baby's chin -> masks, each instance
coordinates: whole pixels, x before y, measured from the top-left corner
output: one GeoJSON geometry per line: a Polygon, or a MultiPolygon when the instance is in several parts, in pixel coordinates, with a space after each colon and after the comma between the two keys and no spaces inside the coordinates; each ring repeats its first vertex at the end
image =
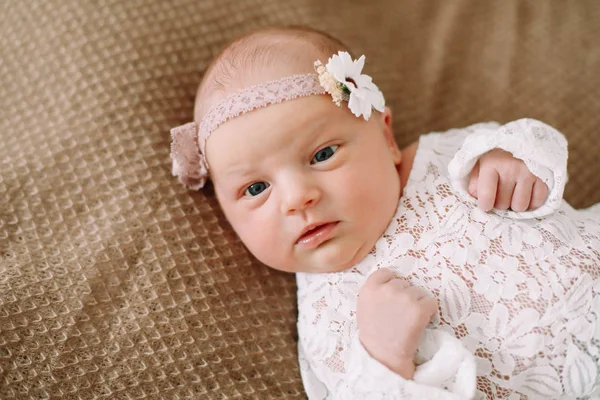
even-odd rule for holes
{"type": "Polygon", "coordinates": [[[272,268],[288,272],[321,273],[330,273],[339,272],[350,268],[367,255],[370,249],[360,243],[344,240],[340,238],[335,238],[325,242],[318,247],[307,252],[302,252],[292,259],[288,259],[287,262],[275,263],[264,263],[272,268]]]}

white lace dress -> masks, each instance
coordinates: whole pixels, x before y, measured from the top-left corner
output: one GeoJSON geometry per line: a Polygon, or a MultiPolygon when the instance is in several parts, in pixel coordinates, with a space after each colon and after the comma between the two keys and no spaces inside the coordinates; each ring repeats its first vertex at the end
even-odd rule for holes
{"type": "Polygon", "coordinates": [[[297,273],[299,317],[298,321],[300,366],[304,384],[310,399],[576,399],[600,399],[600,204],[589,209],[576,211],[561,199],[566,178],[567,147],[564,137],[556,130],[536,120],[519,120],[503,126],[487,123],[421,137],[412,170],[394,218],[369,255],[355,266],[343,272],[326,274],[297,273]],[[355,310],[358,291],[368,276],[383,266],[392,269],[415,285],[426,289],[439,300],[438,315],[428,328],[419,349],[419,364],[414,380],[403,379],[369,356],[359,341],[355,310]],[[493,148],[502,148],[525,161],[530,170],[547,183],[550,189],[549,198],[541,208],[532,212],[481,212],[465,190],[467,177],[478,157],[493,148]]]}

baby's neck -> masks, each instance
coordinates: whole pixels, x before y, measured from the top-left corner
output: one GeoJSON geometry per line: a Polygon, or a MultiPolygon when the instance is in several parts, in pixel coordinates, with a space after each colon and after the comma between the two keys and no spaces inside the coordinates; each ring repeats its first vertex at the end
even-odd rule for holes
{"type": "Polygon", "coordinates": [[[416,153],[418,145],[418,141],[401,150],[402,156],[400,165],[398,166],[398,170],[401,186],[400,196],[402,196],[403,191],[408,181],[416,153]]]}

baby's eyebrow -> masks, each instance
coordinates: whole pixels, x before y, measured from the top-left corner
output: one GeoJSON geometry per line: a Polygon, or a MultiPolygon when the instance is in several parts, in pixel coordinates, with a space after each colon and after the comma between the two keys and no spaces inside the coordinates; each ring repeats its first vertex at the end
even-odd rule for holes
{"type": "MultiPolygon", "coordinates": [[[[331,117],[327,115],[317,118],[304,129],[303,128],[301,134],[306,135],[306,142],[301,147],[309,147],[325,130],[330,130],[333,125],[331,117]]],[[[255,172],[255,168],[248,162],[238,162],[225,169],[224,175],[228,177],[233,177],[233,176],[242,178],[250,176],[255,172]]]]}
{"type": "Polygon", "coordinates": [[[229,168],[226,169],[225,174],[228,176],[241,176],[241,177],[250,175],[251,174],[253,170],[252,166],[251,166],[246,163],[247,164],[235,164],[229,168]]]}
{"type": "Polygon", "coordinates": [[[319,118],[308,128],[306,133],[310,139],[313,139],[323,132],[324,128],[330,127],[331,118],[328,116],[321,116],[323,117],[319,118]]]}
{"type": "Polygon", "coordinates": [[[330,131],[334,125],[330,116],[320,116],[306,126],[297,133],[303,135],[304,139],[298,144],[297,151],[310,151],[314,150],[314,146],[320,145],[321,137],[326,133],[330,131]]]}

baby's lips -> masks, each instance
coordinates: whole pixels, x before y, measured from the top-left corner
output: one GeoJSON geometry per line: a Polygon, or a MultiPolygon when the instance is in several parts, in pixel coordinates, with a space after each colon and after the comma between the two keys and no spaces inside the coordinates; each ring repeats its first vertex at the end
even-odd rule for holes
{"type": "Polygon", "coordinates": [[[329,239],[332,233],[339,223],[337,222],[329,222],[318,225],[312,225],[312,229],[310,229],[311,225],[307,226],[308,230],[307,231],[305,227],[305,232],[299,237],[296,243],[298,245],[309,248],[313,248],[318,246],[324,242],[329,239]]]}

